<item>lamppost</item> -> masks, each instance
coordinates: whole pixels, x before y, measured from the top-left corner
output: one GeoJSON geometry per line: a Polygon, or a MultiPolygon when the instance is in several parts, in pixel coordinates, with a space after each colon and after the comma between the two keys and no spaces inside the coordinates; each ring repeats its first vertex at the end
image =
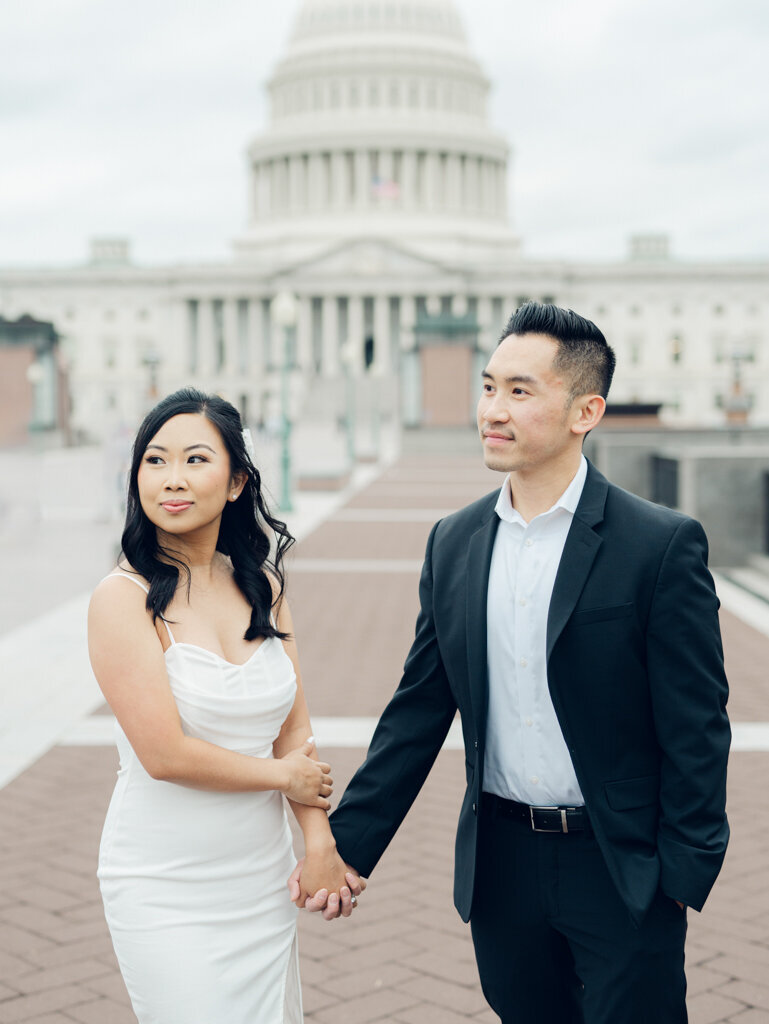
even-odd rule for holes
{"type": "Polygon", "coordinates": [[[283,512],[293,511],[291,496],[291,452],[290,448],[291,426],[289,403],[290,399],[289,388],[291,365],[291,355],[290,334],[297,322],[298,306],[296,297],[290,291],[282,290],[273,299],[270,307],[272,322],[282,330],[281,391],[281,488],[280,507],[283,512]]]}
{"type": "Polygon", "coordinates": [[[355,402],[353,374],[355,363],[355,350],[353,344],[348,340],[341,349],[341,361],[343,366],[345,378],[345,392],[346,406],[345,421],[347,445],[347,452],[351,470],[354,468],[356,460],[355,429],[355,402]]]}

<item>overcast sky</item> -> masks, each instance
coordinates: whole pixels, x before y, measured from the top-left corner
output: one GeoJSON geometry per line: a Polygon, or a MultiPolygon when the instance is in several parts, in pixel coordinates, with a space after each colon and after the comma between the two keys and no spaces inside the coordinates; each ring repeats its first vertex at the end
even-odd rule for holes
{"type": "MultiPolygon", "coordinates": [[[[514,224],[528,255],[599,259],[624,257],[627,235],[640,231],[668,231],[676,256],[702,258],[769,258],[769,2],[760,0],[458,0],[474,51],[492,82],[491,119],[512,145],[510,188],[514,224]]],[[[81,263],[92,235],[130,236],[137,262],[226,258],[246,219],[246,143],[266,122],[264,83],[285,43],[299,0],[3,0],[0,10],[0,265],[81,263]]]]}

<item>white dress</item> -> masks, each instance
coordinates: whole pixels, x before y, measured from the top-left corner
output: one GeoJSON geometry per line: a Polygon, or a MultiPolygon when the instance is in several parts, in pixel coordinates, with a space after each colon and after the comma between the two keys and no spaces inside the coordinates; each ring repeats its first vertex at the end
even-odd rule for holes
{"type": "MultiPolygon", "coordinates": [[[[108,924],[120,968],[139,1024],[299,1024],[303,1022],[296,938],[296,909],[289,899],[286,882],[296,863],[282,795],[275,791],[247,793],[210,792],[152,779],[142,766],[120,726],[116,727],[121,766],[101,839],[98,875],[108,924]]],[[[251,756],[272,757],[272,745],[295,700],[296,682],[293,666],[279,638],[266,638],[244,665],[236,665],[196,645],[174,642],[169,629],[171,644],[165,655],[168,675],[185,733],[251,756]]]]}

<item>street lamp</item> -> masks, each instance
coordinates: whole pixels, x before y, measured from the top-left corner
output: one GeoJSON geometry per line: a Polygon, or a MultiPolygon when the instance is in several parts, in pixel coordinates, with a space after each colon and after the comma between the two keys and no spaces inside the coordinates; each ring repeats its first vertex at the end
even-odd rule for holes
{"type": "Polygon", "coordinates": [[[298,315],[298,305],[296,297],[290,291],[282,290],[274,297],[271,303],[270,310],[273,323],[283,331],[283,348],[281,366],[281,490],[280,507],[282,512],[289,512],[293,510],[291,498],[291,452],[290,448],[291,426],[289,403],[289,376],[291,368],[290,333],[296,324],[298,315]]]}

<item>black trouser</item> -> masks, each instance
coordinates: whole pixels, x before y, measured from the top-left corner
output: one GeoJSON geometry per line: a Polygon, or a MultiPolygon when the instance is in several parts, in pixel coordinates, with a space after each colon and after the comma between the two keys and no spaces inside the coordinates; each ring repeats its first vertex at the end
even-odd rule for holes
{"type": "Polygon", "coordinates": [[[686,1024],[684,957],[687,913],[660,891],[640,926],[634,925],[610,878],[592,830],[565,833],[536,833],[527,824],[491,814],[486,806],[481,816],[475,894],[471,919],[472,933],[484,995],[505,1024],[686,1024]]]}

